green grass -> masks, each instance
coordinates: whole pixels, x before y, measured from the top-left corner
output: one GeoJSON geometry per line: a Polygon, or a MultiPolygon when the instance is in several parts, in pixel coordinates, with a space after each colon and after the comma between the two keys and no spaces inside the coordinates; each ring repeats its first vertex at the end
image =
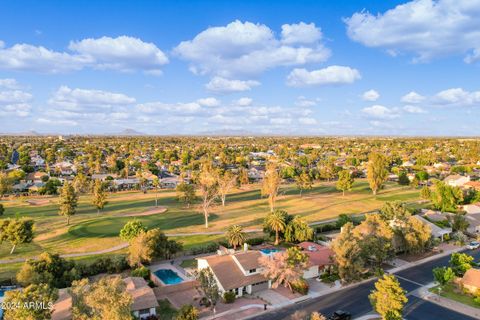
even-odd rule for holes
{"type": "MultiPolygon", "coordinates": [[[[466,294],[459,292],[455,284],[450,283],[450,284],[445,285],[442,289],[440,294],[441,296],[458,302],[476,308],[480,308],[480,304],[476,303],[471,295],[466,294]]],[[[438,294],[438,286],[437,286],[430,289],[428,290],[433,293],[438,294]]]]}
{"type": "Polygon", "coordinates": [[[159,300],[158,303],[159,303],[159,307],[157,307],[157,316],[158,316],[160,320],[170,320],[174,319],[177,313],[177,310],[172,306],[168,300],[159,300]]]}
{"type": "MultiPolygon", "coordinates": [[[[35,238],[33,243],[18,246],[14,254],[9,254],[10,246],[7,242],[0,245],[0,260],[36,256],[44,251],[63,254],[89,252],[105,249],[123,243],[118,236],[119,231],[127,221],[134,218],[124,216],[125,214],[141,212],[153,208],[155,196],[153,192],[146,194],[138,192],[123,192],[109,195],[109,203],[101,214],[97,214],[89,196],[80,196],[77,214],[71,218],[71,226],[66,226],[64,217],[58,215],[57,198],[50,198],[52,203],[41,206],[32,206],[26,203],[26,199],[18,198],[0,201],[5,205],[6,211],[5,218],[18,216],[32,218],[35,222],[35,238]]],[[[269,210],[267,199],[260,197],[259,185],[252,185],[240,190],[236,190],[227,196],[227,204],[224,208],[219,204],[212,207],[209,221],[210,227],[207,231],[204,226],[204,219],[198,204],[187,208],[176,201],[176,192],[169,190],[159,191],[159,205],[167,207],[167,212],[155,215],[134,217],[150,228],[158,227],[166,233],[183,233],[209,231],[223,231],[232,224],[238,224],[248,228],[261,228],[264,217],[269,210]]],[[[336,190],[334,182],[323,182],[304,192],[302,198],[294,185],[282,186],[276,206],[291,213],[302,215],[309,221],[316,221],[334,218],[340,214],[356,214],[378,209],[387,201],[399,200],[413,202],[419,199],[419,191],[390,183],[374,197],[365,180],[357,180],[352,190],[344,196],[336,190]]],[[[220,235],[210,236],[174,237],[184,243],[185,248],[204,245],[224,238],[220,235]]]]}

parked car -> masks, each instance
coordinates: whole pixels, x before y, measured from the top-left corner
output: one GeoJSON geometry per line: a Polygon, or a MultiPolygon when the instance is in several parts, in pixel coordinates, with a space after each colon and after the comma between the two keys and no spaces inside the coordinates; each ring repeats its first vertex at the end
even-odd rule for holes
{"type": "Polygon", "coordinates": [[[327,319],[330,320],[351,320],[352,318],[351,314],[349,312],[341,310],[337,310],[327,319]]]}
{"type": "Polygon", "coordinates": [[[474,241],[473,241],[469,243],[467,247],[468,249],[472,249],[470,250],[476,249],[480,247],[480,242],[474,241]]]}

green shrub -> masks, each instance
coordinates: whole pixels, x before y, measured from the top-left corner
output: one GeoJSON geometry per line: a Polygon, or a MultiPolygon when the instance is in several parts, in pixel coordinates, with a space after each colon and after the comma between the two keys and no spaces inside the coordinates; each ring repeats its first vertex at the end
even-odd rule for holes
{"type": "Polygon", "coordinates": [[[305,295],[308,293],[309,289],[309,287],[308,283],[305,279],[301,278],[301,279],[295,281],[291,283],[293,291],[296,292],[301,293],[299,294],[305,295]]]}
{"type": "Polygon", "coordinates": [[[225,292],[223,296],[224,302],[228,304],[231,303],[233,303],[235,300],[236,296],[235,292],[229,291],[227,292],[225,292]]]}
{"type": "Polygon", "coordinates": [[[266,240],[262,237],[257,237],[256,238],[252,238],[245,240],[247,241],[245,242],[251,246],[260,245],[264,243],[265,241],[266,240]]]}
{"type": "Polygon", "coordinates": [[[150,276],[150,270],[147,268],[143,266],[142,266],[133,270],[132,269],[131,275],[134,277],[141,277],[145,279],[146,280],[148,280],[150,276]]]}

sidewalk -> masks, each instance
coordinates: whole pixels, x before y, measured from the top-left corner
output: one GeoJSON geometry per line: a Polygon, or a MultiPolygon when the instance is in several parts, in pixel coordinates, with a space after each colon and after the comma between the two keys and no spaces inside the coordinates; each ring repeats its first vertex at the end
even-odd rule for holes
{"type": "Polygon", "coordinates": [[[441,296],[436,294],[429,291],[429,289],[435,286],[433,282],[429,284],[412,292],[412,294],[427,301],[437,304],[441,306],[464,314],[471,317],[475,318],[480,319],[480,309],[472,307],[467,305],[441,296]]]}

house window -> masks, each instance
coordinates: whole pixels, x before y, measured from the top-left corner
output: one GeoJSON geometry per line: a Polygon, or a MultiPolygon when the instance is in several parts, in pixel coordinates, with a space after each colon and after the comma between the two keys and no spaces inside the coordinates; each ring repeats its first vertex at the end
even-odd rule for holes
{"type": "Polygon", "coordinates": [[[250,268],[249,273],[255,273],[256,271],[256,269],[251,269],[250,268]]]}

